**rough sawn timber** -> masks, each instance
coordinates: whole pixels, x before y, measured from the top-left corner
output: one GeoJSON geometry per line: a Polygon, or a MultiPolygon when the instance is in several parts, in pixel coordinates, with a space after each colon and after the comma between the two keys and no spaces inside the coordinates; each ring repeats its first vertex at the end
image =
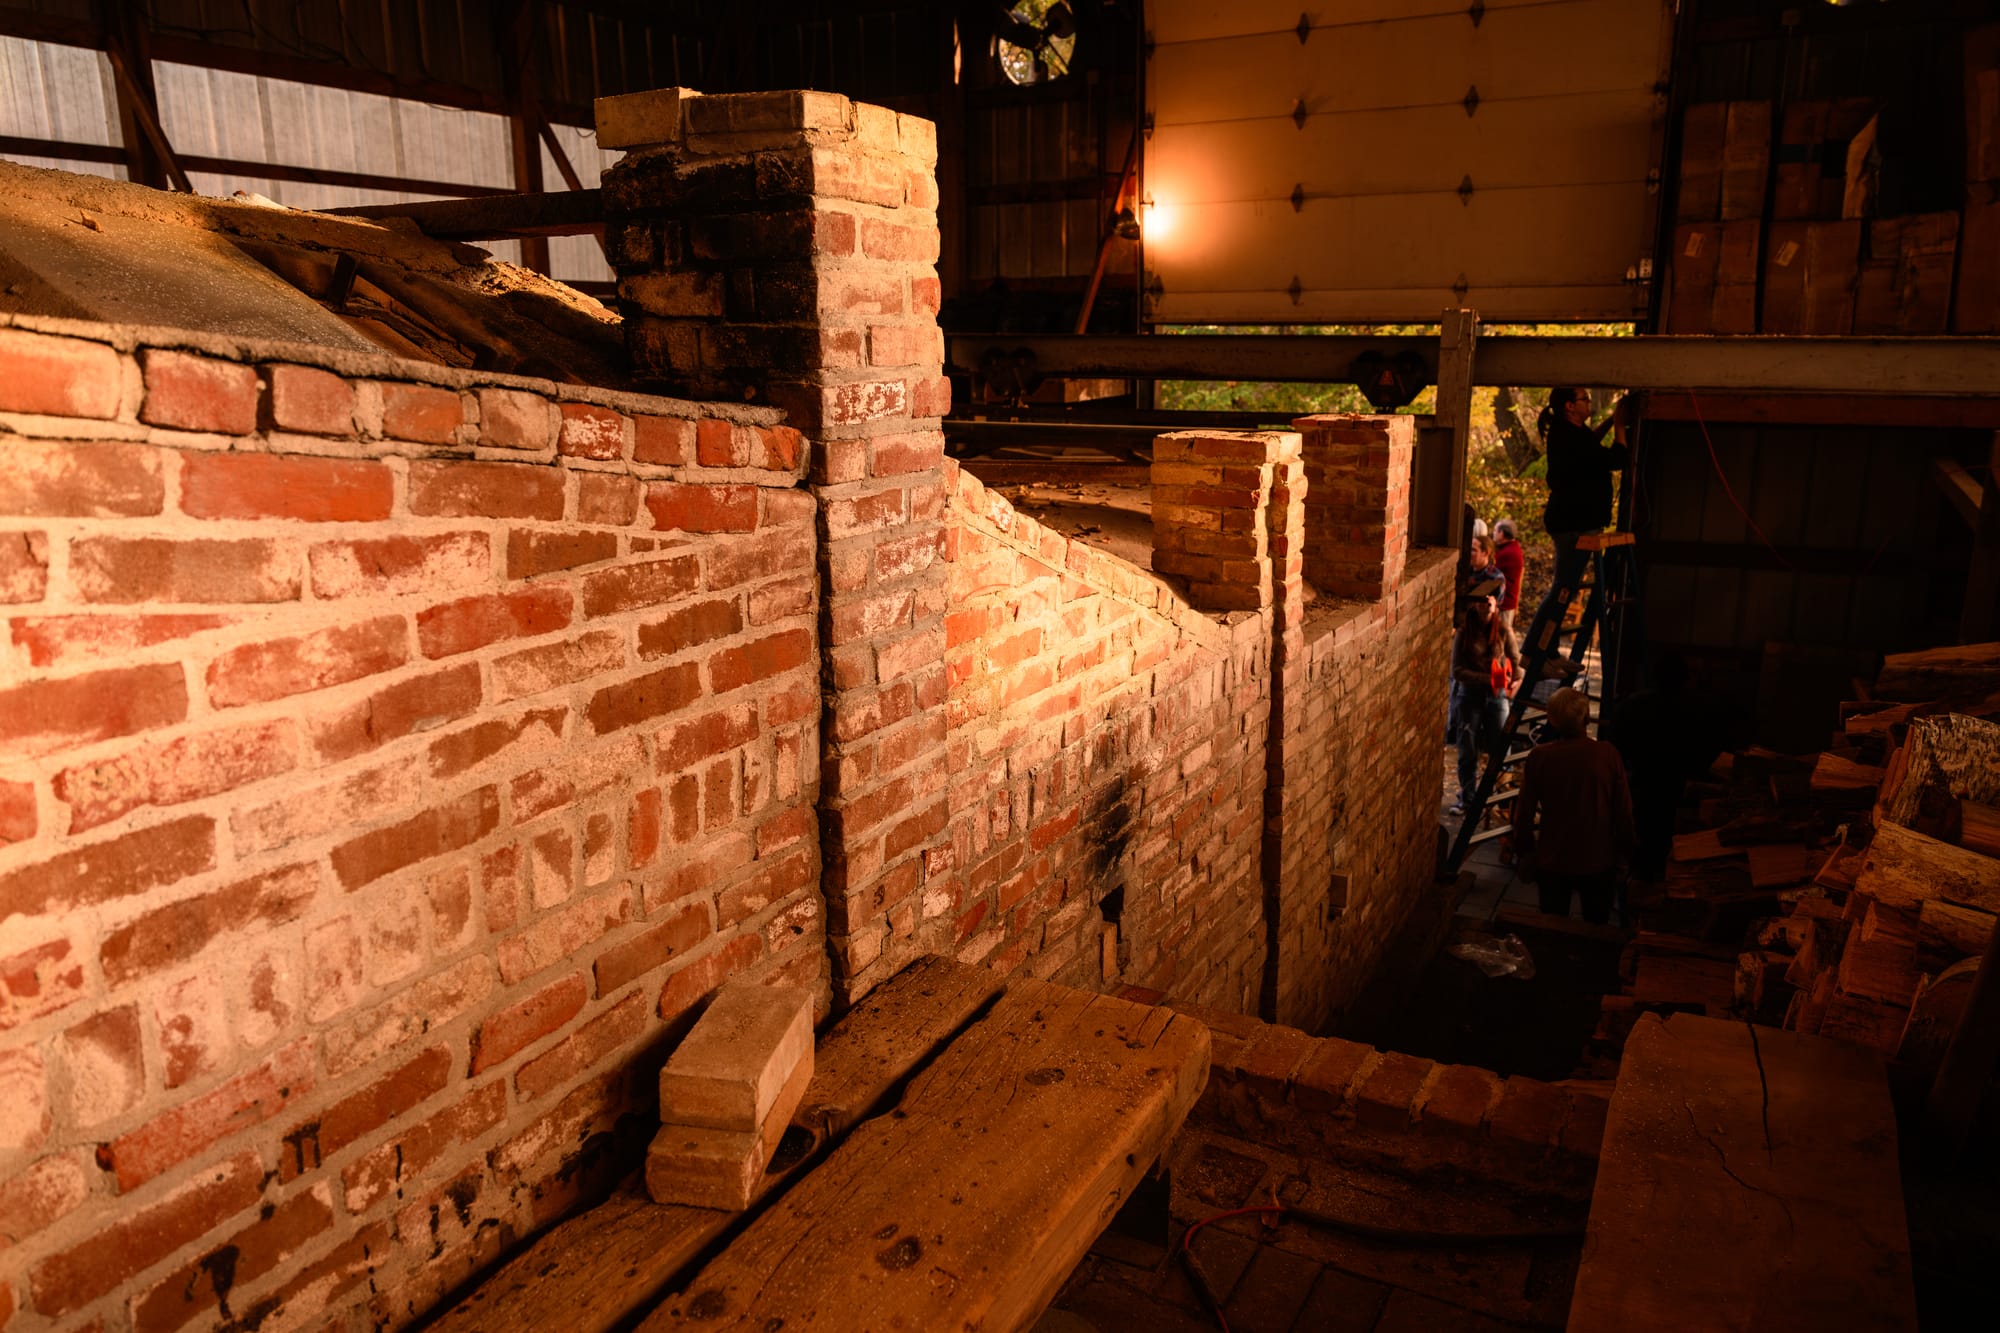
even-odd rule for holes
{"type": "Polygon", "coordinates": [[[2000,913],[2000,860],[1935,839],[1893,822],[1879,824],[1854,883],[1854,890],[1895,908],[1915,909],[1926,900],[1935,899],[1991,913],[2000,913]]]}
{"type": "Polygon", "coordinates": [[[1915,1330],[1917,1323],[1894,1116],[1879,1056],[1871,1050],[1793,1032],[1678,1014],[1663,1022],[1648,1014],[1632,1030],[1610,1106],[1567,1333],[1624,1333],[1692,1329],[1770,1333],[1828,1329],[1915,1330]]]}
{"type": "Polygon", "coordinates": [[[1911,724],[1904,750],[1906,765],[1894,793],[1885,789],[1878,816],[1901,825],[1915,825],[1926,794],[1934,791],[1958,799],[1990,804],[2000,801],[2000,725],[1958,714],[1945,714],[1916,719],[1911,724]]]}
{"type": "Polygon", "coordinates": [[[1210,1041],[1207,1027],[1186,1015],[1040,982],[1017,980],[991,1012],[914,1080],[895,1112],[862,1125],[829,1158],[787,1192],[641,1327],[642,1333],[688,1328],[711,1330],[1019,1330],[1033,1321],[1182,1123],[1207,1077],[1210,1041]]]}
{"type": "MultiPolygon", "coordinates": [[[[656,1204],[635,1177],[610,1199],[550,1229],[431,1326],[430,1333],[562,1328],[569,1333],[597,1333],[624,1325],[656,1304],[672,1279],[742,1215],[709,1209],[656,1204]]],[[[814,1134],[815,1152],[766,1174],[758,1195],[799,1174],[836,1137],[891,1096],[903,1079],[953,1039],[1004,987],[998,974],[940,957],[923,957],[868,995],[819,1040],[811,1082],[791,1124],[814,1134]]]]}

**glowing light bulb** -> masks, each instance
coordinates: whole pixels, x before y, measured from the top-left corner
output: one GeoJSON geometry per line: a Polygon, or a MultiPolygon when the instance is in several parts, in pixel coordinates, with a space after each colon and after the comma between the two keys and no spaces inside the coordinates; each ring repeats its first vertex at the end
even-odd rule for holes
{"type": "Polygon", "coordinates": [[[1177,219],[1175,210],[1169,205],[1150,199],[1142,203],[1140,219],[1142,234],[1148,242],[1160,239],[1172,233],[1177,219]]]}

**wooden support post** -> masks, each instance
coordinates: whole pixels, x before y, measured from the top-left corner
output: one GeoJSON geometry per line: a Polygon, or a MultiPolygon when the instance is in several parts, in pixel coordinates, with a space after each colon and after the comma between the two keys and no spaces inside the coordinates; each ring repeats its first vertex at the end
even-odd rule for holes
{"type": "MultiPolygon", "coordinates": [[[[541,193],[544,188],[539,137],[535,127],[542,121],[537,80],[533,63],[533,36],[542,21],[543,7],[539,0],[527,0],[514,6],[510,22],[501,28],[501,59],[504,93],[508,109],[516,191],[526,194],[541,193]]],[[[547,238],[535,237],[521,240],[523,265],[545,275],[551,270],[547,238]]]]}
{"type": "Polygon", "coordinates": [[[1473,356],[1477,332],[1477,315],[1473,310],[1460,308],[1444,310],[1440,333],[1435,412],[1436,424],[1451,431],[1451,460],[1446,511],[1456,532],[1465,504],[1467,460],[1469,455],[1473,356]]]}
{"type": "Polygon", "coordinates": [[[1973,548],[1960,624],[1960,641],[1966,643],[1988,642],[2000,635],[2000,432],[1995,433],[1989,452],[1989,463],[1973,528],[1973,548]]]}
{"type": "Polygon", "coordinates": [[[1940,1164],[1955,1161],[1963,1151],[1985,1091],[1993,1079],[1996,1061],[2000,1056],[2000,918],[1996,920],[1964,1010],[1949,1044],[1928,1097],[1925,1112],[1925,1148],[1940,1164]]]}
{"type": "Polygon", "coordinates": [[[115,91],[130,179],[157,189],[172,187],[192,194],[192,183],[178,162],[160,122],[150,54],[150,30],[143,6],[113,5],[105,7],[104,48],[114,76],[115,91]]]}

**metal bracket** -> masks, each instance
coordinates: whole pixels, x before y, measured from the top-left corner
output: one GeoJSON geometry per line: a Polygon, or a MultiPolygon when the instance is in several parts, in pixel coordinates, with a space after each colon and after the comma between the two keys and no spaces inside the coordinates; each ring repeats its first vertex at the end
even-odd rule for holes
{"type": "Polygon", "coordinates": [[[1475,191],[1474,183],[1468,173],[1463,178],[1456,190],[1463,204],[1468,206],[1475,191]]]}
{"type": "Polygon", "coordinates": [[[1475,114],[1481,100],[1476,85],[1471,85],[1461,103],[1469,118],[1475,114]]]}
{"type": "Polygon", "coordinates": [[[1309,14],[1302,12],[1295,30],[1299,41],[1302,45],[1306,43],[1312,30],[1312,26],[1309,14]]]}
{"type": "Polygon", "coordinates": [[[1295,274],[1286,290],[1292,302],[1295,306],[1301,303],[1304,289],[1299,276],[1295,274]]]}
{"type": "Polygon", "coordinates": [[[1295,212],[1302,212],[1303,206],[1307,196],[1302,183],[1298,183],[1289,197],[1295,212]]]}
{"type": "Polygon", "coordinates": [[[1302,129],[1309,115],[1304,99],[1299,97],[1295,102],[1291,115],[1296,127],[1302,129]]]}
{"type": "Polygon", "coordinates": [[[1486,7],[1482,0],[1474,0],[1467,12],[1475,29],[1479,27],[1486,11],[1486,7]]]}

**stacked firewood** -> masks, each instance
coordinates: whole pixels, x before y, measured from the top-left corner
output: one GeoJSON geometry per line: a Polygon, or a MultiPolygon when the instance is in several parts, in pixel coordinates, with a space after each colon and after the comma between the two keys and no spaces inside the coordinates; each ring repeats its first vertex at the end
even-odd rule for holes
{"type": "Polygon", "coordinates": [[[1737,1016],[1872,1047],[1917,1075],[1936,1069],[2000,913],[2000,721],[2000,643],[1890,656],[1873,684],[1840,706],[1840,726],[1824,752],[1788,756],[1756,748],[1724,756],[1694,793],[1700,827],[1679,835],[1661,892],[1638,902],[1642,929],[1625,953],[1626,995],[1606,998],[1594,1053],[1600,1061],[1611,1055],[1638,1010],[1668,1008],[1737,1016]]]}

